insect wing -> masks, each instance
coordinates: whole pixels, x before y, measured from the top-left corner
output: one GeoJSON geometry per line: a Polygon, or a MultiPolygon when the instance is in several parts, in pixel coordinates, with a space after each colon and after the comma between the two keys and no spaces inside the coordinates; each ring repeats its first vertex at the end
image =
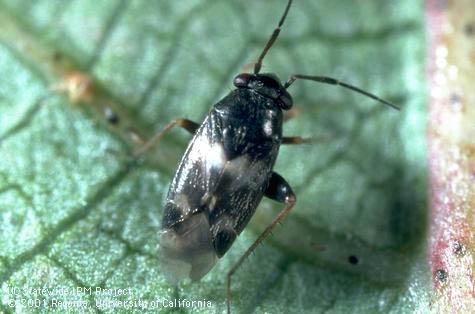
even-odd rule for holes
{"type": "Polygon", "coordinates": [[[211,117],[208,116],[191,141],[180,163],[169,190],[165,207],[160,236],[160,259],[163,272],[169,281],[175,283],[187,278],[198,280],[206,274],[216,264],[217,256],[213,246],[210,223],[204,200],[205,196],[213,190],[225,162],[222,150],[213,140],[214,125],[211,117]]]}

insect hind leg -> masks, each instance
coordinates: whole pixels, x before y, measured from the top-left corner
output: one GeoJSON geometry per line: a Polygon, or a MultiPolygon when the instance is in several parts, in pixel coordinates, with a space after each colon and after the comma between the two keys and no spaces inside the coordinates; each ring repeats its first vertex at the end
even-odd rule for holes
{"type": "Polygon", "coordinates": [[[232,267],[227,275],[227,312],[231,313],[231,278],[244,261],[255,249],[262,241],[270,235],[275,226],[283,220],[294,206],[296,202],[296,197],[291,188],[284,178],[273,171],[264,195],[276,201],[286,204],[286,205],[272,222],[261,234],[232,267]]]}
{"type": "Polygon", "coordinates": [[[132,154],[134,159],[135,159],[140,157],[154,146],[158,145],[166,133],[176,126],[178,126],[186,130],[190,133],[193,134],[196,132],[200,125],[193,121],[183,118],[179,118],[172,121],[165,126],[162,130],[157,133],[132,154]]]}

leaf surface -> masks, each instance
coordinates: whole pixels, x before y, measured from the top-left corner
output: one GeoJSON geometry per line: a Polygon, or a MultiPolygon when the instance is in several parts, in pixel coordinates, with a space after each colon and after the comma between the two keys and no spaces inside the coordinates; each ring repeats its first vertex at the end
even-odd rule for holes
{"type": "MultiPolygon", "coordinates": [[[[174,170],[190,136],[175,129],[141,163],[129,166],[126,156],[177,116],[201,122],[211,106],[232,89],[232,78],[239,72],[248,71],[281,16],[286,1],[51,1],[0,0],[0,202],[0,264],[1,310],[8,312],[46,312],[56,309],[96,312],[139,310],[154,310],[152,301],[192,300],[209,302],[210,307],[194,305],[193,312],[221,312],[225,310],[225,273],[283,206],[264,200],[249,227],[241,235],[232,249],[200,283],[186,283],[175,289],[165,281],[158,264],[157,245],[162,206],[174,170]],[[22,298],[41,300],[39,309],[21,303],[22,298]],[[112,111],[119,119],[117,125],[106,121],[112,111]],[[111,295],[105,289],[124,289],[121,295],[111,295]],[[107,300],[128,302],[114,308],[107,300]],[[64,303],[76,299],[83,308],[64,303]],[[43,293],[30,289],[49,288],[43,293]]],[[[400,113],[344,89],[307,82],[297,82],[289,89],[295,100],[295,117],[285,124],[285,134],[316,138],[315,144],[282,147],[275,169],[293,186],[299,203],[270,240],[261,245],[233,278],[233,309],[239,312],[303,313],[308,312],[399,313],[428,311],[428,284],[430,277],[426,260],[426,187],[423,5],[421,1],[405,0],[396,2],[362,1],[351,5],[346,1],[305,1],[295,1],[280,37],[264,62],[263,72],[275,72],[283,80],[294,73],[332,76],[367,90],[404,107],[400,113]]],[[[177,310],[187,313],[192,310],[187,303],[177,310]]],[[[160,302],[163,313],[176,310],[167,306],[160,302]]]]}

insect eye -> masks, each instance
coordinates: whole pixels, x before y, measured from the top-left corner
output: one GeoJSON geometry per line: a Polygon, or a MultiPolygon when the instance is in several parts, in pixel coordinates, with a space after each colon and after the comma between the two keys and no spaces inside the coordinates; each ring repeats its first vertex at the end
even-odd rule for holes
{"type": "Polygon", "coordinates": [[[280,95],[279,97],[281,108],[284,110],[290,110],[293,105],[293,101],[290,95],[286,92],[285,93],[280,95]]]}
{"type": "Polygon", "coordinates": [[[247,87],[251,77],[251,75],[247,73],[241,73],[235,77],[233,83],[235,87],[247,87]]]}

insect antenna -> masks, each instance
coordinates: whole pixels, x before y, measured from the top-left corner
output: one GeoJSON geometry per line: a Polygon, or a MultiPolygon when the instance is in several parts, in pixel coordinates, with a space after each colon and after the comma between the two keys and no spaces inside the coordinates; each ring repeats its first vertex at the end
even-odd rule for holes
{"type": "Polygon", "coordinates": [[[254,66],[254,74],[258,74],[260,71],[262,66],[262,62],[265,56],[272,46],[277,38],[281,30],[281,28],[286,18],[293,0],[289,0],[286,7],[284,12],[278,24],[277,28],[275,28],[271,36],[260,55],[257,61],[254,66]]]}
{"type": "Polygon", "coordinates": [[[284,85],[284,88],[287,89],[291,85],[298,79],[307,80],[333,85],[338,85],[371,98],[381,103],[393,108],[393,109],[400,110],[398,106],[390,102],[380,98],[375,95],[368,92],[352,85],[342,82],[336,79],[330,77],[320,76],[312,76],[299,74],[295,74],[290,77],[284,85]]]}

